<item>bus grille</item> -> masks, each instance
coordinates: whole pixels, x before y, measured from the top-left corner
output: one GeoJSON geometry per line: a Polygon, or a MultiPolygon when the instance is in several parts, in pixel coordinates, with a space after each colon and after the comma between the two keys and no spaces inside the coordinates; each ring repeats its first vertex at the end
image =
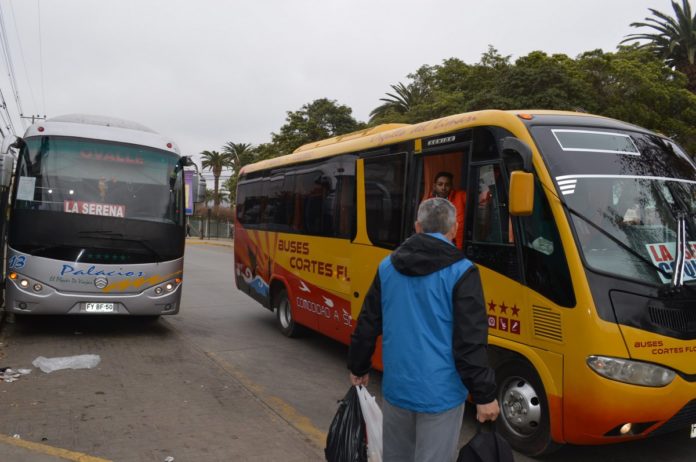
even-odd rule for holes
{"type": "Polygon", "coordinates": [[[690,310],[689,311],[683,310],[665,309],[652,306],[649,306],[649,315],[652,323],[678,332],[689,333],[696,332],[696,311],[690,310]]]}
{"type": "Polygon", "coordinates": [[[650,433],[650,436],[654,436],[671,432],[689,427],[696,422],[696,400],[692,400],[670,419],[654,431],[650,433]]]}
{"type": "Polygon", "coordinates": [[[537,306],[533,306],[533,330],[536,337],[557,342],[563,342],[562,332],[561,317],[560,313],[555,312],[548,308],[537,306]]]}

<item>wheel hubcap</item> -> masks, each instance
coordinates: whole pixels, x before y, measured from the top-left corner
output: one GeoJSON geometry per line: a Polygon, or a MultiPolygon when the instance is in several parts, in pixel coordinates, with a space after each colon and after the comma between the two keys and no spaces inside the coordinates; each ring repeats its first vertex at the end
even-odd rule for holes
{"type": "Polygon", "coordinates": [[[280,302],[278,307],[279,313],[279,318],[282,328],[286,329],[290,327],[292,322],[292,317],[290,309],[289,303],[286,298],[280,302]]]}
{"type": "Polygon", "coordinates": [[[534,434],[540,426],[542,410],[540,400],[536,391],[529,382],[522,378],[516,377],[508,380],[504,385],[501,390],[502,411],[505,424],[512,432],[521,437],[528,437],[534,434]]]}

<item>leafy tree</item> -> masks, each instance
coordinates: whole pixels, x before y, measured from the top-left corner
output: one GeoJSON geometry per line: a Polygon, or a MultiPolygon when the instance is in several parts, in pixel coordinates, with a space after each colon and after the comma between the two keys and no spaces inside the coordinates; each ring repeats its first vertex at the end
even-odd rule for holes
{"type": "Polygon", "coordinates": [[[600,50],[589,51],[574,59],[562,54],[549,55],[540,51],[535,51],[512,62],[509,56],[503,56],[491,46],[478,63],[468,64],[457,58],[451,58],[436,66],[423,66],[408,78],[427,84],[429,97],[416,104],[403,114],[390,113],[389,118],[373,117],[371,124],[390,122],[414,123],[459,113],[485,109],[551,109],[589,112],[614,118],[639,125],[675,137],[690,153],[696,151],[696,96],[688,91],[686,76],[668,67],[648,49],[636,46],[620,48],[616,53],[606,53],[600,50]]]}
{"type": "Polygon", "coordinates": [[[288,112],[285,125],[281,127],[279,133],[271,133],[273,148],[276,153],[273,157],[282,154],[289,154],[302,145],[312,142],[344,134],[364,128],[366,124],[356,121],[352,116],[352,109],[344,105],[339,105],[336,101],[322,98],[302,106],[301,110],[288,112]]]}
{"type": "Polygon", "coordinates": [[[219,193],[219,179],[224,168],[232,167],[233,163],[233,160],[230,154],[217,152],[218,151],[206,151],[201,152],[202,168],[211,170],[214,177],[214,187],[213,191],[214,211],[217,214],[221,200],[221,197],[219,193]]]}
{"type": "Polygon", "coordinates": [[[691,7],[688,0],[682,0],[681,6],[675,1],[671,1],[674,12],[674,17],[651,8],[649,9],[653,16],[644,18],[646,22],[635,22],[630,24],[631,27],[653,29],[652,33],[647,32],[630,34],[620,43],[638,40],[645,40],[641,47],[649,48],[670,67],[685,74],[688,79],[688,89],[692,92],[696,92],[696,15],[692,15],[691,7]]]}

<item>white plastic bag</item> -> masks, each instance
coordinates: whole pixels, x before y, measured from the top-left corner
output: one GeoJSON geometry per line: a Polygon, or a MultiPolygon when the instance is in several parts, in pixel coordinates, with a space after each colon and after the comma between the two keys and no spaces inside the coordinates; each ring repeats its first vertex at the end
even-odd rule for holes
{"type": "Polygon", "coordinates": [[[358,386],[357,391],[362,412],[365,423],[367,436],[367,450],[369,462],[382,462],[382,449],[383,445],[382,432],[383,419],[382,412],[374,397],[368,392],[366,388],[362,386],[358,386]]]}
{"type": "Polygon", "coordinates": [[[37,367],[45,373],[49,373],[57,370],[66,369],[80,369],[85,368],[90,369],[96,367],[99,363],[101,359],[99,355],[89,354],[81,355],[65,357],[46,358],[42,356],[37,357],[32,363],[35,367],[37,367]]]}

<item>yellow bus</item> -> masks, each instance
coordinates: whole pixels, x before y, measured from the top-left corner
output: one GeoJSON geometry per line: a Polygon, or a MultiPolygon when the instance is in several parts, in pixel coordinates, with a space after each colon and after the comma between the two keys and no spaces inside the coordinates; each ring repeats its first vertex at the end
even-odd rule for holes
{"type": "MultiPolygon", "coordinates": [[[[489,110],[456,115],[412,125],[385,125],[305,145],[291,154],[245,166],[239,177],[236,208],[235,270],[237,287],[276,313],[281,332],[291,337],[308,328],[347,344],[379,262],[412,233],[418,203],[431,195],[436,174],[450,172],[454,188],[466,193],[462,250],[480,269],[489,321],[489,357],[496,370],[501,415],[497,427],[516,450],[529,455],[544,454],[564,443],[599,444],[627,441],[677,430],[696,438],[696,163],[671,139],[617,120],[573,112],[489,110]]],[[[378,347],[375,363],[382,364],[378,347]]]]}

